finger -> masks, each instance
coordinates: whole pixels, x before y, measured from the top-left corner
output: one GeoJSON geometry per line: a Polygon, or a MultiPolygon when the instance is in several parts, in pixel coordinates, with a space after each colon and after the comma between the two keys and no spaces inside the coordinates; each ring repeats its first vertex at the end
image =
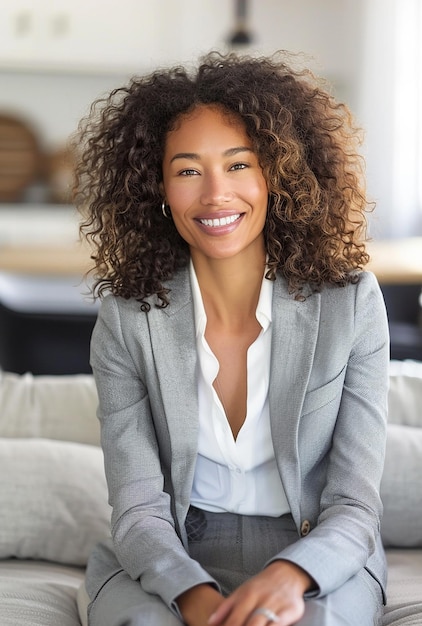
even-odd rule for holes
{"type": "MultiPolygon", "coordinates": [[[[208,622],[209,626],[245,626],[248,624],[253,611],[256,605],[250,597],[236,592],[224,601],[218,608],[210,618],[208,622]]],[[[265,619],[261,623],[256,624],[256,626],[265,626],[265,619]]]]}
{"type": "Polygon", "coordinates": [[[230,613],[232,609],[234,603],[232,597],[227,598],[209,618],[207,622],[210,626],[217,626],[223,623],[224,621],[230,613]]]}

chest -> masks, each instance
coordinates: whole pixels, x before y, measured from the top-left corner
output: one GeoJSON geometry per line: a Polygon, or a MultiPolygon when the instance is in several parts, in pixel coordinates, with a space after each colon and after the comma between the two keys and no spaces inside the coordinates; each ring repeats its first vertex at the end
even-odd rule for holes
{"type": "Polygon", "coordinates": [[[214,380],[213,385],[222,405],[234,437],[236,438],[245,420],[247,411],[248,379],[248,350],[258,337],[262,329],[255,318],[242,332],[234,333],[223,332],[215,328],[208,328],[204,336],[210,349],[217,359],[219,366],[218,372],[214,380]]]}

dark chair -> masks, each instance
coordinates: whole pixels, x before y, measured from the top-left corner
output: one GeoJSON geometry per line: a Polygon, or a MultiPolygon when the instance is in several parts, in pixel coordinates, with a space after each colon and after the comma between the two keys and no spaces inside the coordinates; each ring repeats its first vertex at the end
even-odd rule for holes
{"type": "Polygon", "coordinates": [[[90,339],[97,313],[97,307],[86,298],[83,292],[87,291],[86,285],[80,284],[80,279],[69,277],[33,277],[0,273],[0,369],[21,374],[28,372],[39,375],[90,373],[89,356],[90,339]]]}
{"type": "Polygon", "coordinates": [[[403,360],[408,359],[422,361],[422,317],[421,294],[421,285],[417,284],[386,284],[381,286],[386,306],[389,321],[391,352],[391,358],[397,360],[403,360]]]}

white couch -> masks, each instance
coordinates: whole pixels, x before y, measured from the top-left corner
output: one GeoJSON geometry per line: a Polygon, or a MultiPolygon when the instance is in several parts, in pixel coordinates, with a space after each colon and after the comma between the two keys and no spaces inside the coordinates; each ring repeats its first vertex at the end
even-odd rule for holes
{"type": "MultiPolygon", "coordinates": [[[[84,570],[88,554],[96,541],[108,535],[109,510],[97,419],[95,415],[97,399],[94,382],[90,375],[45,377],[0,373],[0,626],[85,626],[87,599],[83,584],[84,570]]],[[[382,530],[389,566],[388,601],[383,625],[422,625],[422,363],[391,362],[390,409],[386,461],[381,492],[385,508],[382,530]]]]}

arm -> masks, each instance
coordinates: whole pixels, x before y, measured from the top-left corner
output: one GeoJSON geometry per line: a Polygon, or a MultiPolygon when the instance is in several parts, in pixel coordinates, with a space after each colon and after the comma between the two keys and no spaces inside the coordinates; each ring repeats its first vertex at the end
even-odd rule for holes
{"type": "Polygon", "coordinates": [[[146,385],[146,370],[148,366],[148,329],[146,323],[140,324],[141,313],[138,308],[131,310],[126,304],[123,325],[117,299],[110,297],[103,301],[93,334],[91,348],[91,361],[99,396],[99,415],[110,503],[113,508],[111,530],[116,555],[123,567],[133,579],[141,579],[142,586],[146,591],[160,595],[167,604],[175,610],[174,598],[189,588],[200,583],[215,584],[198,563],[189,557],[176,532],[170,505],[170,496],[164,489],[164,479],[160,458],[157,436],[146,385]],[[145,359],[141,349],[145,343],[145,359]]]}
{"type": "MultiPolygon", "coordinates": [[[[316,525],[308,535],[286,549],[274,558],[285,558],[302,567],[318,584],[322,596],[337,588],[367,564],[369,558],[375,551],[379,540],[380,520],[382,509],[379,490],[383,467],[385,450],[388,383],[389,341],[387,320],[384,303],[378,284],[372,274],[364,273],[358,285],[351,290],[354,295],[354,302],[348,301],[347,305],[355,312],[349,324],[344,310],[344,321],[332,326],[332,342],[327,341],[329,351],[333,349],[332,344],[336,342],[345,343],[349,352],[342,395],[336,415],[331,445],[326,458],[327,468],[325,483],[320,499],[320,513],[316,525]]],[[[317,429],[317,419],[312,414],[309,421],[317,429]]],[[[309,475],[312,476],[313,468],[309,468],[309,475]]],[[[330,405],[323,409],[329,413],[330,405]]],[[[331,302],[327,308],[336,306],[331,302]]],[[[341,296],[342,288],[337,291],[341,296]]]]}

